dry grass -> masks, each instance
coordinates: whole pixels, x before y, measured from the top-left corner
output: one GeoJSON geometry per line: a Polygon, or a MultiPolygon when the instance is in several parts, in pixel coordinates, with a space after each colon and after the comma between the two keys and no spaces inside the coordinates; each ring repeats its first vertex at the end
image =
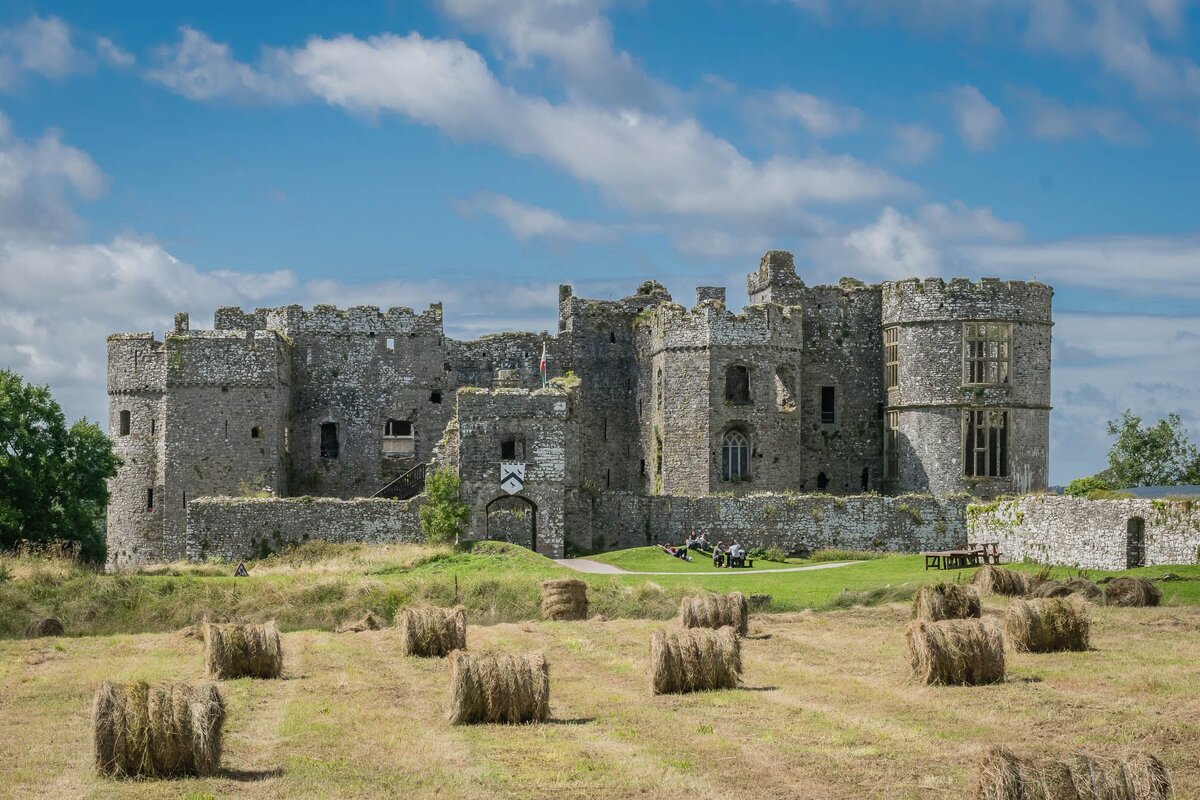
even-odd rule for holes
{"type": "Polygon", "coordinates": [[[205,623],[203,627],[205,643],[205,661],[209,677],[219,680],[247,677],[268,679],[280,677],[282,673],[283,657],[280,633],[274,621],[259,625],[225,624],[205,623]]]}
{"type": "Polygon", "coordinates": [[[467,629],[465,613],[461,607],[450,609],[413,607],[404,609],[398,617],[397,624],[401,645],[401,651],[405,656],[444,657],[456,650],[464,650],[467,646],[467,629]]]}
{"type": "MultiPolygon", "coordinates": [[[[221,683],[227,708],[221,769],[211,777],[158,781],[113,781],[94,774],[89,705],[100,680],[201,681],[200,641],[172,633],[0,641],[0,731],[19,733],[0,737],[0,797],[144,800],[227,798],[467,798],[729,800],[746,797],[828,800],[947,800],[974,797],[982,754],[997,743],[1013,743],[1022,754],[1124,756],[1131,747],[1152,752],[1169,768],[1176,799],[1200,798],[1200,693],[1200,607],[1091,608],[1093,651],[1038,654],[1008,651],[1006,681],[977,689],[924,686],[909,681],[903,628],[911,612],[906,604],[828,612],[756,615],[754,622],[772,638],[740,640],[746,690],[649,696],[646,677],[647,641],[663,621],[612,619],[605,623],[472,625],[467,634],[471,651],[544,652],[553,667],[553,718],[548,724],[508,726],[446,724],[450,693],[444,660],[399,657],[394,629],[337,636],[327,628],[284,633],[287,680],[221,683]]],[[[1005,598],[985,600],[985,616],[1003,611],[1005,598]]]]}
{"type": "Polygon", "coordinates": [[[1012,602],[1005,615],[1005,628],[1009,643],[1018,651],[1044,653],[1060,651],[1085,651],[1089,649],[1090,620],[1082,599],[1053,597],[1028,600],[1017,599],[1012,602]]]}
{"type": "Polygon", "coordinates": [[[337,626],[334,631],[336,633],[358,633],[373,630],[378,630],[383,627],[383,623],[372,611],[368,611],[360,618],[350,622],[343,623],[337,626]]]}
{"type": "Polygon", "coordinates": [[[1144,578],[1118,577],[1107,583],[1105,587],[1105,597],[1107,605],[1122,607],[1150,607],[1159,605],[1162,598],[1162,591],[1149,580],[1144,578]]]}
{"type": "Polygon", "coordinates": [[[449,655],[451,699],[447,720],[454,725],[480,723],[501,723],[514,724],[546,721],[549,717],[549,667],[543,652],[523,654],[475,653],[458,650],[449,655]]]}
{"type": "Polygon", "coordinates": [[[215,685],[178,683],[154,686],[139,681],[124,685],[105,681],[97,688],[93,704],[94,763],[99,774],[117,777],[175,777],[187,775],[206,776],[215,772],[221,760],[222,729],[225,715],[223,700],[215,685]]]}
{"type": "Polygon", "coordinates": [[[545,581],[541,582],[541,614],[543,619],[555,621],[565,621],[586,620],[588,613],[587,584],[582,580],[566,578],[545,581]]]}
{"type": "Polygon", "coordinates": [[[672,694],[711,690],[737,688],[740,682],[741,670],[741,649],[737,633],[734,628],[727,626],[716,630],[701,627],[655,631],[650,640],[649,676],[652,694],[672,694]]]}
{"type": "Polygon", "coordinates": [[[1125,759],[1103,758],[1078,752],[1065,759],[1020,758],[1007,749],[996,747],[988,751],[981,765],[977,800],[1167,800],[1171,795],[1170,777],[1163,763],[1153,755],[1138,752],[1125,759]]]}
{"type": "Polygon", "coordinates": [[[26,627],[24,632],[25,638],[38,638],[54,636],[62,636],[64,633],[64,628],[61,622],[55,618],[45,618],[32,621],[26,627]]]}
{"type": "Polygon", "coordinates": [[[679,617],[680,624],[686,628],[704,628],[717,629],[728,626],[732,627],[738,635],[745,636],[748,631],[749,617],[746,599],[741,592],[733,592],[727,595],[711,594],[685,598],[680,602],[679,617]]]}
{"type": "Polygon", "coordinates": [[[983,685],[1003,681],[1005,676],[1005,658],[1003,634],[991,620],[954,619],[935,622],[914,620],[906,631],[912,678],[918,682],[929,685],[983,685]]]}
{"type": "Polygon", "coordinates": [[[1028,596],[1032,587],[1031,577],[1024,573],[991,565],[983,565],[973,576],[972,583],[978,590],[981,597],[993,593],[1021,597],[1028,596]]]}
{"type": "Polygon", "coordinates": [[[980,618],[981,614],[981,603],[978,591],[974,586],[953,584],[944,582],[940,582],[936,584],[923,586],[918,590],[913,602],[913,618],[929,621],[938,621],[948,619],[980,618]]]}

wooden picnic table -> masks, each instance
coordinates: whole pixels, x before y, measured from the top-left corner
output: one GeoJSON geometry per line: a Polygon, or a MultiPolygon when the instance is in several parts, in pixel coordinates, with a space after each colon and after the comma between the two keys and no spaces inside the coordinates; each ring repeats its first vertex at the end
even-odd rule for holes
{"type": "Polygon", "coordinates": [[[955,569],[989,563],[998,564],[1000,555],[998,551],[998,543],[985,543],[978,545],[969,544],[967,548],[941,551],[931,551],[922,553],[925,559],[925,569],[955,569]]]}

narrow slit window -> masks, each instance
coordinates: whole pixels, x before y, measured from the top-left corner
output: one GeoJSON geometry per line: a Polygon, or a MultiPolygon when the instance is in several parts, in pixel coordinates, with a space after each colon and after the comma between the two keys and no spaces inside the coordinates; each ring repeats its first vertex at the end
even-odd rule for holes
{"type": "Polygon", "coordinates": [[[832,386],[821,386],[820,403],[820,419],[823,424],[831,424],[836,422],[836,388],[832,386]]]}
{"type": "Polygon", "coordinates": [[[885,381],[887,389],[893,389],[898,387],[899,362],[898,349],[899,327],[891,327],[884,330],[885,367],[885,381]]]}
{"type": "Polygon", "coordinates": [[[146,489],[146,511],[148,512],[153,511],[154,507],[154,489],[151,487],[146,489]]]}
{"type": "Polygon", "coordinates": [[[150,432],[151,436],[155,435],[156,431],[156,419],[152,418],[150,421],[150,432]]]}
{"type": "Polygon", "coordinates": [[[129,435],[131,428],[131,413],[127,410],[121,410],[119,416],[119,429],[120,435],[129,435]]]}
{"type": "Polygon", "coordinates": [[[332,422],[321,423],[320,430],[320,457],[327,459],[335,459],[338,457],[339,449],[338,428],[336,423],[332,422]]]}
{"type": "Polygon", "coordinates": [[[1008,477],[1008,412],[1004,410],[970,409],[965,412],[966,418],[964,428],[964,475],[971,478],[1008,477]]]}
{"type": "Polygon", "coordinates": [[[1012,324],[989,322],[966,322],[964,326],[964,383],[974,385],[1008,385],[1010,381],[1012,324]]]}
{"type": "Polygon", "coordinates": [[[660,367],[657,371],[656,382],[656,403],[658,408],[662,409],[664,405],[664,381],[662,369],[660,367]]]}

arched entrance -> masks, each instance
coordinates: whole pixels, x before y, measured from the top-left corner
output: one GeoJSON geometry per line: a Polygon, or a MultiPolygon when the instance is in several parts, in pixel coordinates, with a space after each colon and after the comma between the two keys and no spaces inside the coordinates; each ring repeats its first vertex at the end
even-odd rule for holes
{"type": "Polygon", "coordinates": [[[1144,533],[1145,525],[1143,517],[1134,517],[1129,520],[1127,526],[1127,569],[1145,566],[1145,552],[1144,533]]]}
{"type": "Polygon", "coordinates": [[[537,551],[537,507],[530,499],[517,495],[504,495],[494,499],[486,505],[486,539],[510,542],[537,551]]]}

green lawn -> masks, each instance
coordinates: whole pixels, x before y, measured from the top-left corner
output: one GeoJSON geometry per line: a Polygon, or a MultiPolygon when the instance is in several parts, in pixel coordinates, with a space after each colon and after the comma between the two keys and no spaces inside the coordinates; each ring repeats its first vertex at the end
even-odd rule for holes
{"type": "MultiPolygon", "coordinates": [[[[370,610],[388,621],[407,604],[464,605],[472,625],[522,621],[538,617],[539,580],[570,575],[588,581],[591,612],[611,618],[667,619],[675,614],[681,597],[707,590],[771,595],[771,611],[825,609],[908,600],[920,585],[941,580],[968,581],[974,570],[925,571],[921,556],[892,556],[843,566],[795,572],[770,571],[782,567],[765,561],[752,570],[712,570],[710,561],[686,563],[645,547],[596,556],[597,560],[638,571],[677,571],[667,575],[597,575],[576,573],[524,548],[492,542],[481,543],[466,551],[410,545],[383,546],[333,545],[317,542],[288,553],[249,563],[250,578],[231,578],[233,565],[170,565],[152,570],[153,574],[100,574],[60,561],[0,557],[0,594],[0,637],[19,637],[27,621],[48,615],[61,618],[70,636],[173,631],[203,620],[277,620],[284,630],[329,630],[370,610]]],[[[1200,606],[1200,565],[1143,568],[1130,573],[1158,579],[1170,571],[1186,580],[1160,582],[1166,604],[1200,606]]],[[[1059,567],[1054,575],[1071,576],[1078,571],[1059,567]]],[[[1017,569],[1037,572],[1038,565],[1015,565],[1017,569]]],[[[1119,573],[1093,572],[1093,579],[1119,573]]]]}
{"type": "MultiPolygon", "coordinates": [[[[649,546],[618,550],[586,557],[591,560],[614,565],[627,571],[636,572],[661,572],[698,573],[715,571],[711,558],[701,553],[690,553],[692,561],[685,561],[667,554],[657,546],[649,546]]],[[[789,558],[786,563],[755,559],[753,568],[745,568],[757,571],[786,568],[811,563],[809,560],[789,558]]]]}

